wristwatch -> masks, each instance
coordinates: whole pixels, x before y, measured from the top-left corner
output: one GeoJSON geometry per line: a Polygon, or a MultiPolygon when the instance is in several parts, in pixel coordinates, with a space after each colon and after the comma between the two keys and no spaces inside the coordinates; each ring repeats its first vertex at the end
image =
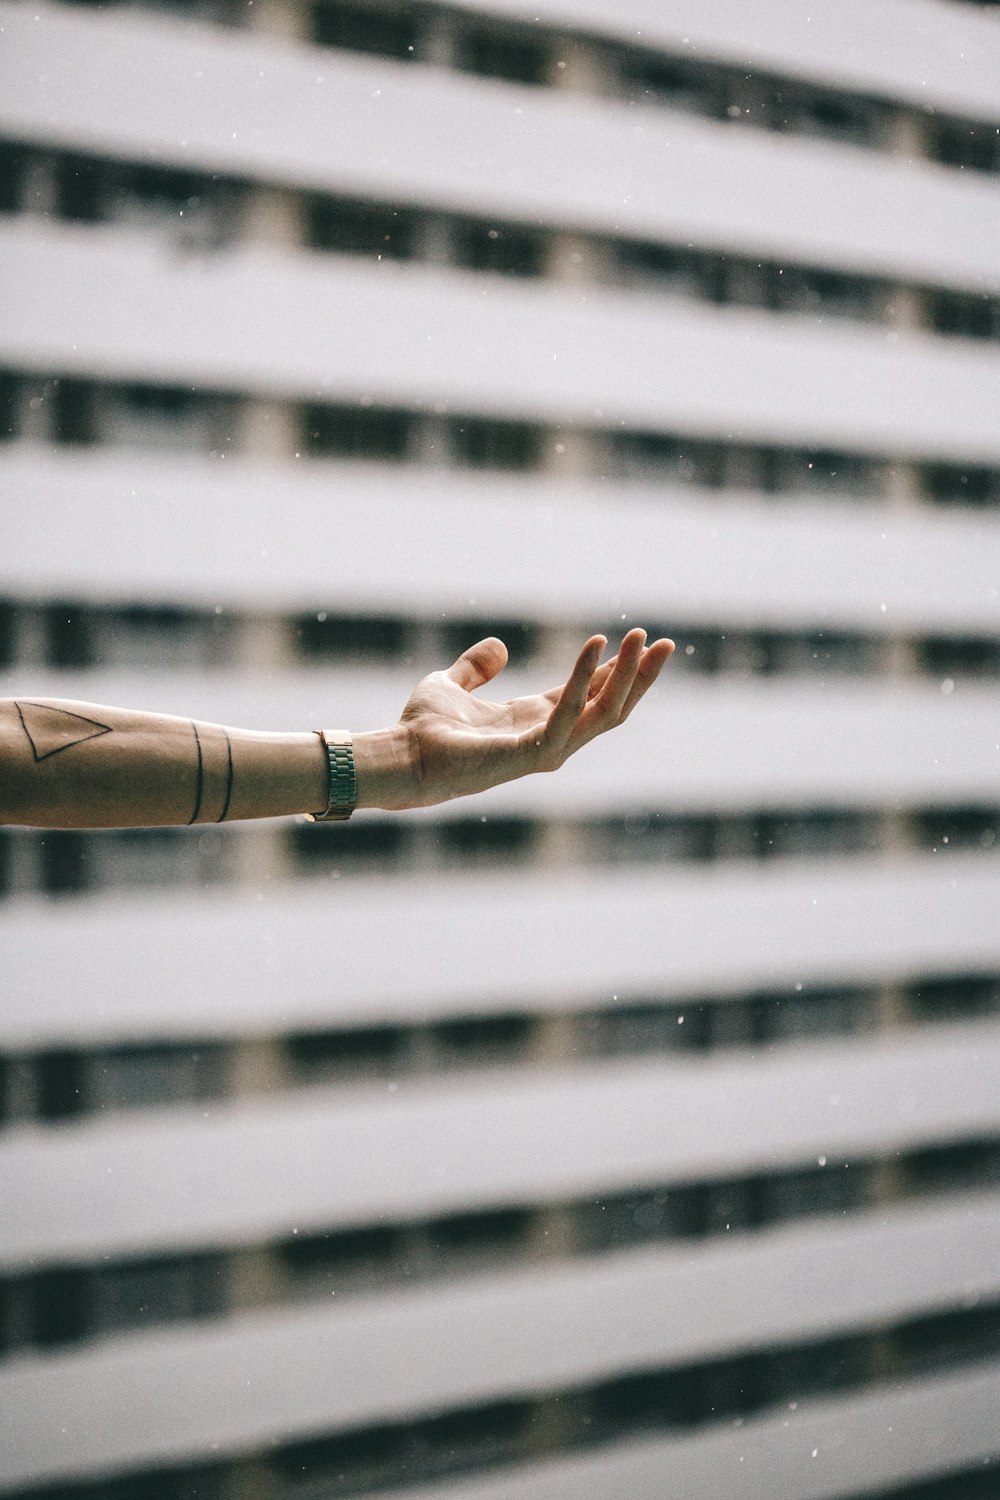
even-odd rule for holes
{"type": "Polygon", "coordinates": [[[324,746],[328,765],[328,801],[325,810],[305,814],[307,820],[314,822],[339,821],[347,820],[356,807],[357,797],[356,773],[351,734],[342,730],[333,731],[317,729],[316,733],[324,746]]]}

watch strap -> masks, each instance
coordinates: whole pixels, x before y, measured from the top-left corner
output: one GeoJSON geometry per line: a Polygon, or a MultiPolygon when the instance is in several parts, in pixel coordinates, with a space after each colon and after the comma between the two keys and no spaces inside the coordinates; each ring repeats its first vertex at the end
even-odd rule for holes
{"type": "Polygon", "coordinates": [[[346,731],[316,729],[315,733],[319,736],[326,754],[328,769],[328,801],[325,809],[318,812],[305,814],[307,819],[314,822],[341,821],[348,819],[356,807],[357,797],[356,773],[351,734],[346,731]]]}

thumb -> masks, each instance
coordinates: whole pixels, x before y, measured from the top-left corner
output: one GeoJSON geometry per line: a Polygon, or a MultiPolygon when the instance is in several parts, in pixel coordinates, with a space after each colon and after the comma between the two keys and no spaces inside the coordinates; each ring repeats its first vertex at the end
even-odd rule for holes
{"type": "Polygon", "coordinates": [[[493,636],[480,641],[466,650],[447,671],[446,675],[464,689],[470,691],[490,681],[503,669],[508,659],[507,649],[502,641],[493,636]]]}

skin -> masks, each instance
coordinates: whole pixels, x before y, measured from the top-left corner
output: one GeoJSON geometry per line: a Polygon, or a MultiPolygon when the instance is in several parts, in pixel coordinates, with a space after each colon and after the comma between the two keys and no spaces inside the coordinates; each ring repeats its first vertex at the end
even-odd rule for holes
{"type": "MultiPolygon", "coordinates": [[[[315,733],[269,734],[72,701],[34,698],[0,700],[0,823],[56,828],[142,827],[239,820],[318,811],[326,805],[327,777],[325,754],[315,733]],[[65,742],[51,738],[50,725],[71,726],[65,742]],[[73,743],[73,725],[83,737],[73,743]]],[[[624,722],[675,649],[666,638],[647,645],[643,629],[628,631],[615,658],[601,666],[605,636],[587,640],[566,682],[543,693],[497,703],[475,694],[507,665],[507,648],[492,636],[467,649],[448,669],[431,673],[417,684],[395,726],[353,736],[359,806],[396,810],[433,805],[536,772],[556,770],[584,744],[624,722]]]]}

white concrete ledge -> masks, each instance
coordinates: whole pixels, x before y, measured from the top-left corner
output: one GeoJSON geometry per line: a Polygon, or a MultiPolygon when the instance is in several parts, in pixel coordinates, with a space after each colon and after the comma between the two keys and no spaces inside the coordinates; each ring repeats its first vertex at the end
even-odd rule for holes
{"type": "Polygon", "coordinates": [[[794,0],[620,0],[613,7],[604,0],[453,0],[456,9],[478,15],[510,19],[572,33],[577,31],[670,54],[711,60],[761,72],[807,78],[828,87],[871,94],[975,118],[1000,119],[1000,84],[995,67],[998,28],[990,12],[927,0],[883,0],[876,8],[861,0],[826,0],[806,11],[794,0]]]}
{"type": "Polygon", "coordinates": [[[744,442],[829,446],[893,456],[1000,464],[1000,352],[989,344],[733,308],[684,303],[652,295],[602,291],[345,257],[241,248],[205,257],[181,258],[135,232],[23,220],[0,226],[0,274],[19,289],[0,314],[0,357],[15,368],[120,381],[162,382],[307,400],[361,402],[623,430],[652,429],[744,442]]]}
{"type": "Polygon", "coordinates": [[[1000,1285],[1000,1211],[995,1202],[971,1200],[959,1206],[924,1205],[841,1222],[817,1222],[718,1244],[653,1249],[570,1266],[520,1271],[362,1302],[327,1302],[238,1317],[223,1325],[191,1326],[119,1339],[71,1353],[22,1359],[0,1371],[0,1403],[8,1432],[0,1474],[7,1483],[85,1475],[171,1460],[203,1458],[309,1435],[606,1379],[642,1367],[674,1366],[771,1343],[822,1339],[996,1295],[1000,1285]]]}
{"type": "MultiPolygon", "coordinates": [[[[400,1490],[398,1500],[608,1500],[608,1495],[627,1494],[631,1500],[663,1500],[664,1495],[711,1496],[713,1500],[748,1500],[752,1497],[795,1496],[797,1500],[845,1500],[849,1496],[950,1475],[994,1464],[998,1438],[996,1414],[1000,1406],[1000,1373],[994,1365],[980,1365],[895,1386],[882,1386],[844,1397],[799,1402],[795,1411],[784,1410],[716,1425],[691,1434],[642,1439],[498,1474],[400,1490]]],[[[380,1500],[372,1493],[362,1500],[380,1500]]]]}
{"type": "Polygon", "coordinates": [[[995,1082],[1000,1061],[1000,1026],[968,1023],[939,1026],[894,1037],[799,1043],[769,1053],[602,1062],[573,1068],[523,1068],[451,1078],[311,1089],[284,1096],[84,1119],[62,1125],[12,1127],[0,1141],[0,1167],[8,1208],[0,1228],[0,1263],[12,1268],[221,1246],[520,1204],[656,1188],[665,1184],[841,1162],[998,1132],[1000,1111],[995,1082]]]}
{"type": "Polygon", "coordinates": [[[878,984],[926,974],[950,974],[1000,968],[1000,926],[996,921],[1000,860],[994,855],[952,854],[895,860],[825,859],[573,872],[489,873],[404,879],[345,873],[275,889],[265,880],[238,888],[85,898],[58,907],[36,897],[10,903],[0,959],[0,1042],[7,1050],[157,1038],[226,1037],[527,1011],[554,1013],[639,998],[737,994],[796,984],[878,984]]]}
{"type": "Polygon", "coordinates": [[[879,638],[903,633],[1000,636],[1000,593],[993,559],[1000,553],[1000,517],[988,511],[909,508],[808,494],[776,496],[687,490],[669,481],[634,484],[328,462],[258,463],[112,450],[56,449],[22,443],[0,451],[0,587],[13,596],[233,609],[381,613],[430,618],[511,617],[546,623],[580,622],[582,631],[638,620],[672,627],[856,631],[879,638]],[[315,544],[333,528],[337,547],[315,544]]]}
{"type": "MultiPolygon", "coordinates": [[[[1000,290],[994,185],[988,178],[898,156],[698,119],[666,108],[640,108],[412,66],[118,10],[88,14],[55,5],[1,6],[4,47],[0,70],[0,124],[12,136],[41,144],[439,210],[622,238],[658,240],[984,292],[1000,290]]],[[[848,52],[864,73],[908,74],[917,107],[934,107],[943,95],[1000,119],[1000,92],[990,60],[996,26],[965,11],[906,0],[870,10],[855,2],[856,25],[837,10],[802,12],[793,0],[751,6],[642,3],[640,26],[629,25],[628,10],[591,2],[550,7],[617,35],[650,43],[684,36],[681,53],[711,57],[728,34],[734,53],[755,52],[751,67],[785,47],[792,75],[848,52]]],[[[535,14],[538,8],[509,0],[498,9],[535,14]]]]}

